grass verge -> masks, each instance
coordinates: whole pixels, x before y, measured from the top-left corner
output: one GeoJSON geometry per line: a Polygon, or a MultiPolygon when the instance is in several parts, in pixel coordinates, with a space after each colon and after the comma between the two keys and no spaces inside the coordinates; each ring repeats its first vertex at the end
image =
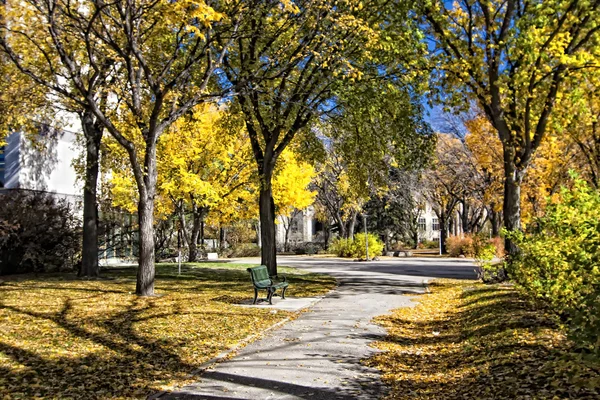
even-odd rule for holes
{"type": "Polygon", "coordinates": [[[440,280],[431,284],[431,293],[422,296],[415,307],[395,310],[392,315],[376,318],[388,331],[386,339],[375,344],[382,352],[367,361],[369,365],[379,368],[383,373],[383,380],[392,387],[391,399],[598,399],[600,391],[600,364],[579,354],[564,334],[556,318],[525,299],[511,286],[485,285],[475,282],[440,280]]]}
{"type": "MultiPolygon", "coordinates": [[[[245,338],[291,315],[284,311],[239,307],[233,304],[253,296],[248,273],[235,269],[214,269],[216,265],[184,265],[182,274],[178,275],[176,265],[157,265],[156,291],[161,297],[143,298],[135,296],[135,268],[108,269],[103,275],[109,280],[83,281],[70,274],[6,277],[0,284],[0,398],[58,398],[62,399],[127,398],[143,398],[154,391],[165,390],[190,382],[190,372],[199,365],[235,345],[245,338]]],[[[333,278],[322,275],[289,273],[289,295],[295,297],[324,294],[335,285],[333,278]]]]}

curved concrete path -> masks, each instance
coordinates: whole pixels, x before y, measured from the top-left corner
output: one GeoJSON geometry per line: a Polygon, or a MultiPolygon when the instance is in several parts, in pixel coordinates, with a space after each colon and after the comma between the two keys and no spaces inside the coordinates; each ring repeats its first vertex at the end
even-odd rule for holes
{"type": "MultiPolygon", "coordinates": [[[[414,305],[407,293],[424,293],[427,280],[436,277],[461,278],[475,278],[474,265],[469,260],[417,259],[388,260],[368,263],[350,262],[346,260],[303,257],[281,257],[278,262],[282,265],[295,266],[333,275],[338,279],[339,287],[297,319],[267,334],[264,338],[245,347],[232,359],[221,363],[203,373],[196,384],[185,387],[179,391],[162,395],[160,399],[374,399],[384,396],[387,388],[380,381],[378,371],[361,365],[360,360],[370,356],[376,351],[368,344],[385,336],[385,330],[371,322],[373,317],[387,313],[396,308],[414,305]]],[[[254,262],[245,258],[244,262],[254,262]]]]}

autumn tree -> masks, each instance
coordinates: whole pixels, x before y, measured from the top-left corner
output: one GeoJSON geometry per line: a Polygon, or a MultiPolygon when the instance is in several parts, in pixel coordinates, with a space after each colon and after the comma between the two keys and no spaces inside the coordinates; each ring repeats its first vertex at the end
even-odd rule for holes
{"type": "Polygon", "coordinates": [[[326,159],[317,166],[317,176],[314,183],[317,193],[316,199],[331,220],[339,235],[344,238],[352,238],[354,233],[358,213],[369,198],[369,191],[361,191],[359,185],[352,178],[349,174],[348,165],[344,157],[335,146],[331,146],[328,150],[328,154],[326,159]]]}
{"type": "Polygon", "coordinates": [[[272,182],[273,188],[273,198],[275,205],[276,213],[279,217],[284,229],[284,251],[290,251],[289,244],[289,237],[294,219],[299,215],[314,202],[316,193],[309,188],[315,176],[315,169],[311,164],[300,159],[298,152],[294,152],[293,146],[287,148],[282,154],[272,182]]]}
{"type": "Polygon", "coordinates": [[[405,172],[420,169],[428,164],[435,142],[435,137],[429,126],[423,119],[422,109],[411,93],[413,89],[398,82],[367,82],[355,84],[352,88],[340,91],[338,108],[334,114],[330,115],[322,125],[321,130],[326,139],[329,160],[324,162],[316,182],[320,201],[329,211],[339,228],[339,233],[344,237],[352,237],[358,213],[367,202],[375,198],[382,200],[406,200],[393,194],[405,172]]]}
{"type": "MultiPolygon", "coordinates": [[[[432,83],[438,90],[436,99],[452,107],[470,107],[471,100],[481,108],[500,138],[503,150],[504,184],[504,199],[503,210],[505,227],[509,230],[520,230],[520,208],[521,184],[533,157],[547,132],[551,117],[561,119],[555,112],[556,104],[571,95],[565,88],[585,74],[587,69],[598,64],[600,2],[583,2],[575,0],[493,2],[473,0],[457,1],[451,4],[437,0],[429,0],[418,6],[422,24],[431,41],[432,83]]],[[[510,254],[515,254],[517,248],[507,239],[506,244],[510,254]]]]}
{"type": "Polygon", "coordinates": [[[372,196],[364,207],[364,211],[368,214],[368,232],[377,232],[383,239],[386,251],[390,251],[394,242],[416,247],[419,241],[419,233],[418,220],[422,213],[423,208],[421,192],[420,171],[407,171],[392,167],[388,170],[390,175],[385,190],[376,195],[372,196]]]}
{"type": "Polygon", "coordinates": [[[577,152],[576,168],[587,181],[596,188],[600,189],[600,74],[597,69],[587,73],[580,81],[568,87],[572,94],[567,101],[562,102],[559,106],[561,114],[568,116],[554,129],[563,131],[576,146],[577,152]]]}
{"type": "Polygon", "coordinates": [[[502,169],[503,162],[502,147],[495,130],[484,115],[475,115],[474,117],[466,121],[465,124],[468,133],[465,137],[465,143],[472,157],[478,171],[480,179],[478,182],[479,189],[483,204],[486,206],[486,211],[491,227],[491,232],[494,237],[499,236],[502,223],[503,174],[502,169]]]}
{"type": "Polygon", "coordinates": [[[466,155],[463,151],[463,143],[457,138],[447,134],[438,134],[434,158],[430,168],[423,172],[424,196],[430,204],[438,219],[440,230],[441,252],[446,253],[446,240],[448,236],[449,226],[457,207],[466,194],[467,186],[469,182],[468,177],[473,171],[460,171],[461,167],[466,159],[466,155]]]}
{"type": "Polygon", "coordinates": [[[410,53],[416,52],[421,47],[412,45],[416,40],[416,30],[405,29],[405,25],[391,25],[388,16],[406,12],[406,4],[386,1],[344,1],[324,0],[278,1],[248,1],[249,15],[240,26],[240,35],[224,59],[224,70],[228,82],[238,94],[237,99],[244,114],[258,173],[261,181],[259,202],[262,248],[261,252],[262,264],[267,265],[271,274],[276,274],[275,209],[272,192],[272,180],[277,160],[299,132],[315,120],[335,107],[337,89],[366,77],[370,73],[375,77],[382,75],[383,54],[396,56],[396,64],[410,53]]]}
{"type": "MultiPolygon", "coordinates": [[[[84,137],[85,159],[82,170],[84,184],[83,191],[83,236],[82,257],[79,275],[89,277],[99,276],[98,253],[98,231],[97,188],[99,153],[99,145],[103,132],[103,127],[88,107],[83,105],[83,96],[79,90],[71,85],[58,83],[65,71],[60,70],[60,55],[49,48],[47,43],[37,48],[47,35],[43,27],[45,17],[35,10],[35,4],[22,3],[16,6],[10,2],[2,8],[0,28],[0,44],[3,79],[0,90],[0,113],[3,117],[0,126],[3,134],[14,130],[26,135],[36,145],[42,145],[38,135],[43,126],[59,131],[72,123],[71,118],[77,119],[84,137]],[[54,90],[61,85],[61,91],[54,90]]],[[[80,73],[89,94],[95,97],[101,108],[105,105],[105,97],[95,89],[106,81],[109,70],[106,62],[94,72],[80,73]]]]}
{"type": "Polygon", "coordinates": [[[74,2],[64,1],[8,1],[5,10],[5,20],[0,33],[3,50],[21,72],[59,96],[80,105],[83,110],[98,120],[99,124],[126,150],[139,194],[138,214],[140,239],[139,264],[136,293],[140,295],[154,295],[154,254],[153,213],[156,194],[157,166],[156,154],[158,139],[179,118],[196,105],[223,96],[221,91],[211,91],[212,75],[220,65],[235,32],[242,14],[235,11],[231,20],[203,1],[135,1],[106,3],[97,1],[74,2]],[[221,39],[219,45],[213,39],[218,35],[221,39]]]}

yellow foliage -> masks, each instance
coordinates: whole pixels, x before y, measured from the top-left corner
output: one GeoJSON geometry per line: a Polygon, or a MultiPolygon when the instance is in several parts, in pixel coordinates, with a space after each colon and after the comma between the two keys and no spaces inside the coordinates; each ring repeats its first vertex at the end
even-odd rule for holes
{"type": "Polygon", "coordinates": [[[316,174],[314,167],[308,163],[301,161],[291,148],[287,148],[281,155],[278,160],[279,168],[272,182],[273,196],[278,215],[285,216],[289,216],[295,209],[302,210],[313,204],[317,192],[309,190],[308,187],[314,178],[316,174]]]}

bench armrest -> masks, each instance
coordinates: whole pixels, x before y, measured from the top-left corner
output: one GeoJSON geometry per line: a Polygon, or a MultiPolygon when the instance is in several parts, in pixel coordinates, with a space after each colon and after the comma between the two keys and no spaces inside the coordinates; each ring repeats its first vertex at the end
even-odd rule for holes
{"type": "Polygon", "coordinates": [[[271,280],[276,279],[282,281],[280,282],[285,282],[287,281],[285,276],[281,275],[276,275],[274,276],[270,276],[270,278],[271,280]]]}

